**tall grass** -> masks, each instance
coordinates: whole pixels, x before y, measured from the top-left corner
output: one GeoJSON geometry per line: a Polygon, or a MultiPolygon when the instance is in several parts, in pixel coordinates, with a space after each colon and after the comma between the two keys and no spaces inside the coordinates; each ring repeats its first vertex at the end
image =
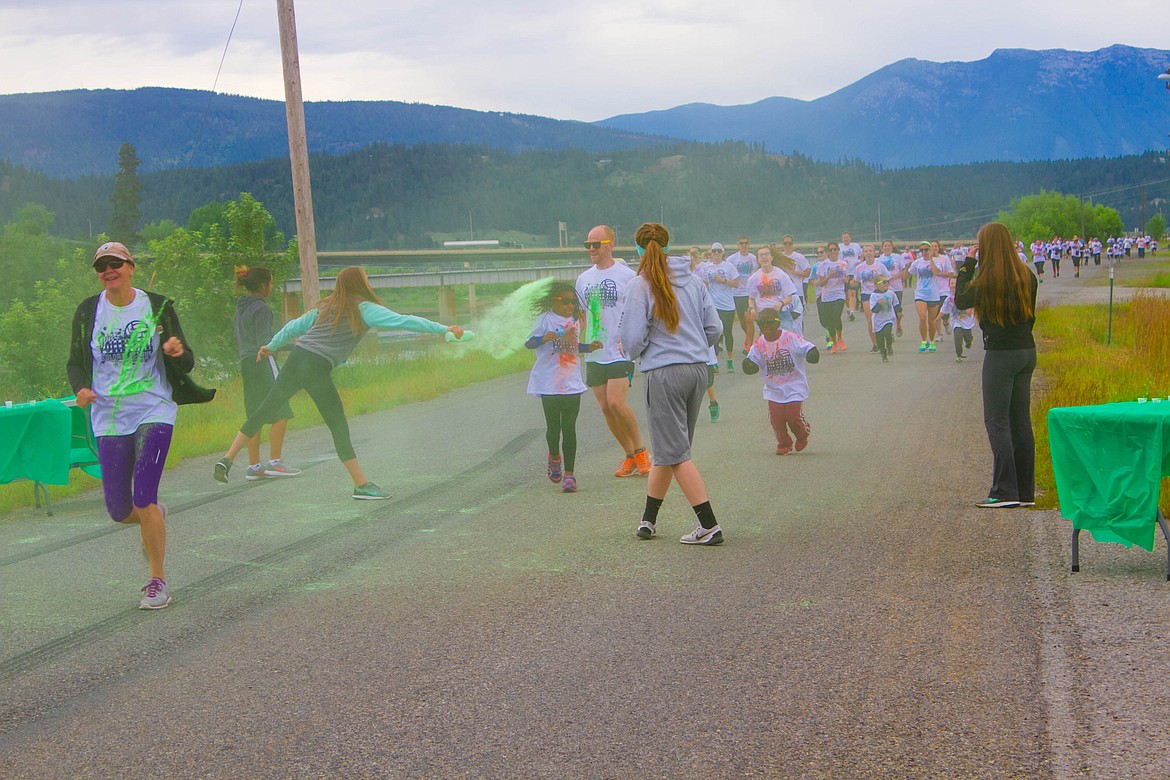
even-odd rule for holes
{"type": "MultiPolygon", "coordinates": [[[[531,368],[532,356],[526,349],[502,359],[459,347],[442,346],[403,357],[379,351],[368,339],[350,362],[339,367],[332,373],[349,417],[390,408],[403,404],[432,399],[454,389],[531,368]]],[[[225,451],[245,419],[242,388],[238,376],[227,380],[214,383],[218,391],[215,400],[208,404],[180,407],[175,436],[167,461],[168,468],[187,458],[225,451]]],[[[0,485],[0,513],[29,506],[32,499],[31,482],[0,485]]],[[[315,407],[303,392],[290,401],[295,416],[289,423],[289,429],[302,429],[323,423],[315,407]]],[[[99,481],[73,469],[68,486],[49,486],[50,494],[55,499],[97,486],[99,481]]]]}
{"type": "MultiPolygon", "coordinates": [[[[1101,404],[1170,395],[1170,302],[1164,293],[1139,289],[1128,303],[1114,305],[1111,344],[1107,345],[1109,330],[1109,314],[1106,306],[1065,306],[1041,309],[1038,313],[1036,327],[1040,372],[1034,387],[1033,416],[1037,450],[1037,485],[1044,493],[1038,504],[1051,509],[1057,503],[1049,450],[1047,415],[1050,408],[1101,404]]],[[[1170,505],[1169,479],[1163,482],[1162,505],[1164,514],[1170,505]]]]}

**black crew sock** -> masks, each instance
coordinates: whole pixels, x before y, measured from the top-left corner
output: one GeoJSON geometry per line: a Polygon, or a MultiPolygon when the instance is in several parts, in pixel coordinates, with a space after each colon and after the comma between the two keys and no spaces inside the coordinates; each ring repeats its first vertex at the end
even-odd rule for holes
{"type": "Polygon", "coordinates": [[[698,519],[701,526],[706,529],[713,527],[718,524],[709,500],[703,503],[692,507],[698,519]]]}
{"type": "Polygon", "coordinates": [[[652,524],[656,523],[659,510],[663,503],[663,499],[655,498],[647,495],[646,500],[646,504],[642,520],[652,524]]]}

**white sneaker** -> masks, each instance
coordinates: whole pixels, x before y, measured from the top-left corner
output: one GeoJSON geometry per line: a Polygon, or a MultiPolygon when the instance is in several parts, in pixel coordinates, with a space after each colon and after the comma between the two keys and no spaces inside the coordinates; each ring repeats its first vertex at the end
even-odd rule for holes
{"type": "Polygon", "coordinates": [[[690,534],[681,537],[680,542],[684,544],[705,545],[712,546],[722,544],[724,540],[719,525],[717,524],[711,528],[704,528],[699,523],[690,534]]]}
{"type": "Polygon", "coordinates": [[[169,593],[169,587],[167,583],[161,579],[157,578],[151,578],[148,582],[146,586],[140,590],[146,595],[141,599],[139,609],[161,609],[167,607],[171,600],[169,593]]]}
{"type": "Polygon", "coordinates": [[[641,521],[636,532],[636,536],[641,539],[650,539],[656,534],[656,524],[645,521],[641,521]]]}

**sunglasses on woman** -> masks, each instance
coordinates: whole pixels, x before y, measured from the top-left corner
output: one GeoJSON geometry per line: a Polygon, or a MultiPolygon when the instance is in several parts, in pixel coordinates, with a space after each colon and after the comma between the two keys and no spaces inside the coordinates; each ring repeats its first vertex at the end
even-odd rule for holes
{"type": "Polygon", "coordinates": [[[116,270],[121,268],[127,261],[117,258],[102,258],[94,262],[93,267],[97,273],[104,273],[108,268],[116,270]]]}

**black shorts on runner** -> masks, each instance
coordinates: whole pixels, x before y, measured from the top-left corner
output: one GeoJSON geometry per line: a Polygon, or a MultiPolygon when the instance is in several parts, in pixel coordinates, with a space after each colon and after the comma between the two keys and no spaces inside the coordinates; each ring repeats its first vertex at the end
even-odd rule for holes
{"type": "Polygon", "coordinates": [[[746,296],[734,297],[736,315],[740,318],[744,317],[749,308],[750,298],[746,296]]]}
{"type": "Polygon", "coordinates": [[[586,385],[591,388],[606,385],[611,379],[626,378],[632,386],[632,377],[635,369],[633,361],[620,361],[606,364],[592,362],[586,362],[586,385]]]}

